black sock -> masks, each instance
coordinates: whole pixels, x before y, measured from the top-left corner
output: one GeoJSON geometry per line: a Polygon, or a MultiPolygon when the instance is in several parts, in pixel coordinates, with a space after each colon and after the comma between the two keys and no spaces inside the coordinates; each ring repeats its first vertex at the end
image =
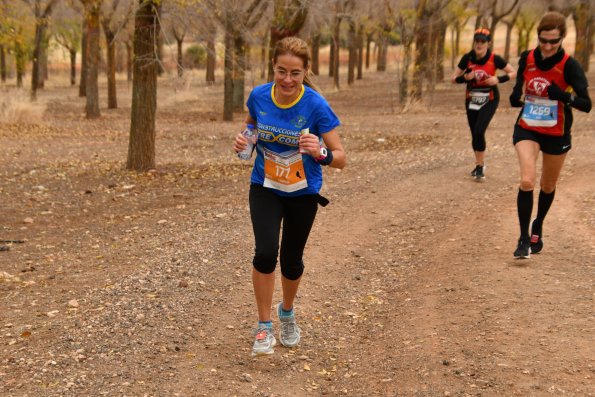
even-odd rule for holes
{"type": "Polygon", "coordinates": [[[553,202],[555,194],[555,190],[550,193],[545,193],[542,189],[540,191],[538,199],[538,203],[537,214],[534,222],[540,231],[542,226],[545,218],[553,202]]]}
{"type": "Polygon", "coordinates": [[[528,239],[529,237],[529,227],[531,219],[532,210],[533,204],[533,191],[523,191],[519,188],[517,199],[517,206],[519,222],[520,230],[520,237],[528,239]]]}

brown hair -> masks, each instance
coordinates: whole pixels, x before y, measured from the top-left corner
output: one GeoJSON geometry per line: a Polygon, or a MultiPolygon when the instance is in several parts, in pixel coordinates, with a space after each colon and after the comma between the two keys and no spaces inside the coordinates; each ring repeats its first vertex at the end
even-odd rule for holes
{"type": "Polygon", "coordinates": [[[276,43],[273,54],[273,63],[276,63],[279,56],[290,54],[297,57],[303,61],[304,67],[307,70],[305,74],[303,83],[316,91],[320,91],[316,85],[312,81],[313,74],[308,67],[311,59],[309,47],[305,41],[297,37],[292,36],[284,38],[276,43]]]}
{"type": "Polygon", "coordinates": [[[543,31],[548,31],[556,29],[560,30],[561,37],[565,37],[567,32],[566,27],[566,19],[563,14],[558,12],[552,11],[544,14],[538,26],[537,31],[539,35],[543,31]]]}

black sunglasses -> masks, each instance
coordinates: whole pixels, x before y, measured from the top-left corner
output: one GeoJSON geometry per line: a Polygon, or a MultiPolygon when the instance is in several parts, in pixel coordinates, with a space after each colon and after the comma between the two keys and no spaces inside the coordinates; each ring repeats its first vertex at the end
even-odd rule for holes
{"type": "Polygon", "coordinates": [[[538,35],[538,39],[541,44],[546,44],[548,43],[552,45],[558,44],[562,39],[562,37],[559,37],[555,39],[546,39],[539,36],[538,35]]]}

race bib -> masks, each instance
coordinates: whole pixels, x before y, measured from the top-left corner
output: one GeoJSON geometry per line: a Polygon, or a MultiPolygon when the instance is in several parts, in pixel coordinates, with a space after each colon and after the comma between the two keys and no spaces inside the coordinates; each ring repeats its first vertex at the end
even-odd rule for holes
{"type": "Polygon", "coordinates": [[[525,96],[525,103],[523,108],[522,117],[523,121],[529,126],[534,127],[552,127],[557,124],[558,106],[558,101],[541,97],[525,96]]]}
{"type": "Polygon", "coordinates": [[[473,89],[470,93],[470,97],[469,108],[471,110],[477,110],[481,109],[484,105],[488,103],[489,99],[489,92],[473,91],[473,89]]]}
{"type": "Polygon", "coordinates": [[[298,151],[289,151],[282,154],[276,153],[263,147],[265,179],[263,186],[265,187],[272,188],[289,193],[308,187],[307,179],[305,174],[302,156],[298,151]]]}

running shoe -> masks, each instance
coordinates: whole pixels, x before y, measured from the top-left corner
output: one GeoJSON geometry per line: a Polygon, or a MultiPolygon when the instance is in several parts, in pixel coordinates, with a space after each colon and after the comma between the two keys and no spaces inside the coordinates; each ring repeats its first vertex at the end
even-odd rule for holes
{"type": "Polygon", "coordinates": [[[538,224],[533,220],[531,227],[531,243],[530,245],[531,249],[531,253],[537,254],[542,250],[543,246],[543,241],[541,237],[542,235],[542,225],[538,224]]]}
{"type": "Polygon", "coordinates": [[[485,164],[484,166],[478,165],[476,165],[475,169],[471,172],[471,176],[475,178],[477,181],[481,181],[485,179],[485,173],[484,175],[485,168],[485,164]]]}
{"type": "Polygon", "coordinates": [[[472,170],[470,174],[472,178],[473,177],[476,177],[478,168],[481,166],[477,165],[476,166],[473,170],[472,170]]]}
{"type": "Polygon", "coordinates": [[[523,259],[527,259],[530,258],[531,248],[531,242],[530,238],[519,238],[517,248],[513,254],[515,258],[523,259]]]}
{"type": "Polygon", "coordinates": [[[290,315],[282,314],[282,303],[279,303],[277,310],[278,315],[280,322],[280,340],[282,345],[286,347],[294,347],[298,345],[300,341],[301,335],[301,331],[296,322],[295,317],[293,310],[290,315]]]}
{"type": "Polygon", "coordinates": [[[259,326],[255,332],[255,339],[252,351],[252,356],[269,355],[275,353],[273,348],[276,344],[276,340],[273,333],[273,328],[267,327],[259,326]]]}

